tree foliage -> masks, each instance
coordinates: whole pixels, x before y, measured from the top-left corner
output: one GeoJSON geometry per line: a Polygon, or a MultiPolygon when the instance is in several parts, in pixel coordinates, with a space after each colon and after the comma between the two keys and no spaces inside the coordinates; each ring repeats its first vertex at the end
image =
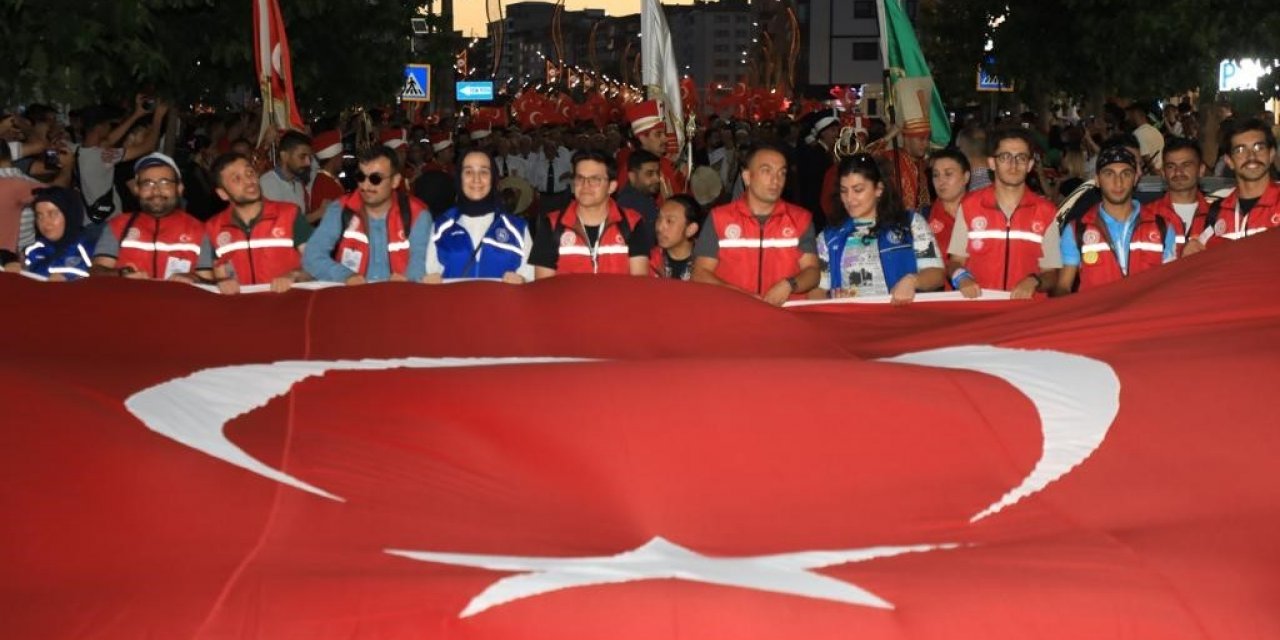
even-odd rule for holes
{"type": "MultiPolygon", "coordinates": [[[[225,104],[232,92],[256,91],[251,0],[0,0],[0,34],[7,70],[0,78],[0,95],[9,100],[46,100],[80,104],[124,98],[143,88],[183,103],[225,104]]],[[[391,103],[399,88],[403,65],[415,57],[444,57],[422,50],[410,56],[410,22],[421,2],[410,0],[282,0],[280,4],[289,37],[297,97],[303,110],[313,114],[334,113],[353,105],[391,103]]]]}
{"type": "Polygon", "coordinates": [[[1160,97],[1198,88],[1207,89],[1210,96],[1216,88],[1217,65],[1221,59],[1251,57],[1270,59],[1280,58],[1280,42],[1274,37],[1280,27],[1280,5],[1271,0],[1238,0],[1228,4],[1199,0],[1165,0],[1156,4],[1108,0],[936,0],[922,6],[921,17],[925,53],[935,66],[934,73],[946,97],[972,98],[974,70],[989,39],[993,43],[996,62],[992,72],[1014,81],[1025,100],[1059,91],[1078,96],[1160,97]],[[997,15],[1005,18],[997,29],[990,26],[997,15]]]}

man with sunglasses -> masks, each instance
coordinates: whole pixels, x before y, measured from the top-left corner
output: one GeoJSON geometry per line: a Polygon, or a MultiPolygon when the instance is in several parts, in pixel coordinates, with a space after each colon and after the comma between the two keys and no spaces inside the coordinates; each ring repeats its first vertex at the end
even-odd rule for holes
{"type": "Polygon", "coordinates": [[[383,281],[420,281],[425,274],[426,247],[431,235],[432,221],[425,204],[401,190],[400,162],[396,152],[384,146],[376,146],[361,154],[356,175],[357,190],[330,204],[303,253],[303,266],[315,279],[352,285],[383,281]]]}
{"type": "Polygon", "coordinates": [[[1014,299],[1027,299],[1039,292],[1049,292],[1057,282],[1056,272],[1061,266],[1059,229],[1055,219],[1056,211],[1052,203],[1027,188],[1026,177],[1034,167],[1033,140],[1023,129],[1011,128],[996,132],[991,140],[992,152],[988,161],[995,179],[991,186],[967,194],[959,206],[949,247],[948,272],[953,286],[967,298],[980,297],[983,288],[1008,291],[1014,299]]]}
{"type": "Polygon", "coordinates": [[[1204,233],[1188,240],[1183,255],[1190,255],[1204,249],[1206,241],[1211,246],[1227,240],[1237,240],[1280,226],[1280,186],[1272,178],[1271,171],[1276,143],[1274,133],[1267,124],[1257,119],[1247,119],[1226,132],[1226,163],[1235,173],[1236,187],[1221,200],[1211,205],[1206,216],[1204,233]]]}

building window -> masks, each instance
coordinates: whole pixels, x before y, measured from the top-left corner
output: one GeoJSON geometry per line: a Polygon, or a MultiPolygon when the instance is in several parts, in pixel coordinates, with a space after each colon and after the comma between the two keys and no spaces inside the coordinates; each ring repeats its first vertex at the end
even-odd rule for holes
{"type": "Polygon", "coordinates": [[[729,60],[720,59],[714,60],[713,66],[716,68],[725,68],[730,66],[729,60]]]}
{"type": "Polygon", "coordinates": [[[854,19],[877,19],[877,14],[876,3],[872,0],[856,0],[853,4],[854,14],[854,19]]]}
{"type": "Polygon", "coordinates": [[[712,46],[713,52],[720,53],[730,52],[730,46],[723,44],[717,44],[712,46]]]}
{"type": "Polygon", "coordinates": [[[730,17],[722,14],[714,15],[713,21],[718,24],[727,23],[729,22],[730,17]]]}
{"type": "Polygon", "coordinates": [[[720,38],[726,38],[730,37],[731,33],[728,29],[718,29],[713,31],[713,37],[720,38]]]}
{"type": "Polygon", "coordinates": [[[855,61],[874,61],[879,59],[879,47],[877,42],[861,42],[852,44],[852,59],[855,61]]]}

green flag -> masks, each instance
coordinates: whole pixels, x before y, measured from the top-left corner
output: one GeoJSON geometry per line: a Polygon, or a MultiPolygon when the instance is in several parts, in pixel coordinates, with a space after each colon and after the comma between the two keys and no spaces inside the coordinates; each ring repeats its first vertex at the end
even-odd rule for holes
{"type": "Polygon", "coordinates": [[[894,104],[896,122],[905,133],[918,132],[928,123],[931,143],[939,148],[948,145],[951,137],[948,114],[934,83],[928,66],[915,35],[913,26],[898,0],[881,0],[879,14],[882,60],[888,71],[889,85],[886,89],[894,104]]]}

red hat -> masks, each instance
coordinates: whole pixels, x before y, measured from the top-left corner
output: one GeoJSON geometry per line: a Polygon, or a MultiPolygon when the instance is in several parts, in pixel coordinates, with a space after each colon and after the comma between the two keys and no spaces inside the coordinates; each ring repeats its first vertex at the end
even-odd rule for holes
{"type": "Polygon", "coordinates": [[[467,125],[467,130],[472,140],[478,140],[489,136],[492,133],[491,124],[488,120],[473,120],[467,125]]]}
{"type": "Polygon", "coordinates": [[[312,143],[313,153],[318,160],[328,160],[340,154],[343,149],[342,139],[339,131],[335,130],[320,132],[314,136],[312,143]]]}
{"type": "Polygon", "coordinates": [[[394,128],[392,129],[386,129],[381,132],[379,138],[379,142],[384,145],[393,149],[396,149],[407,144],[407,132],[401,128],[394,128]]]}
{"type": "Polygon", "coordinates": [[[643,102],[633,104],[626,106],[626,117],[630,122],[633,133],[637,135],[662,124],[662,118],[660,104],[655,100],[648,100],[643,102]]]}
{"type": "Polygon", "coordinates": [[[449,133],[444,131],[435,131],[430,134],[429,137],[433,150],[437,152],[444,150],[453,144],[453,142],[449,133]]]}

